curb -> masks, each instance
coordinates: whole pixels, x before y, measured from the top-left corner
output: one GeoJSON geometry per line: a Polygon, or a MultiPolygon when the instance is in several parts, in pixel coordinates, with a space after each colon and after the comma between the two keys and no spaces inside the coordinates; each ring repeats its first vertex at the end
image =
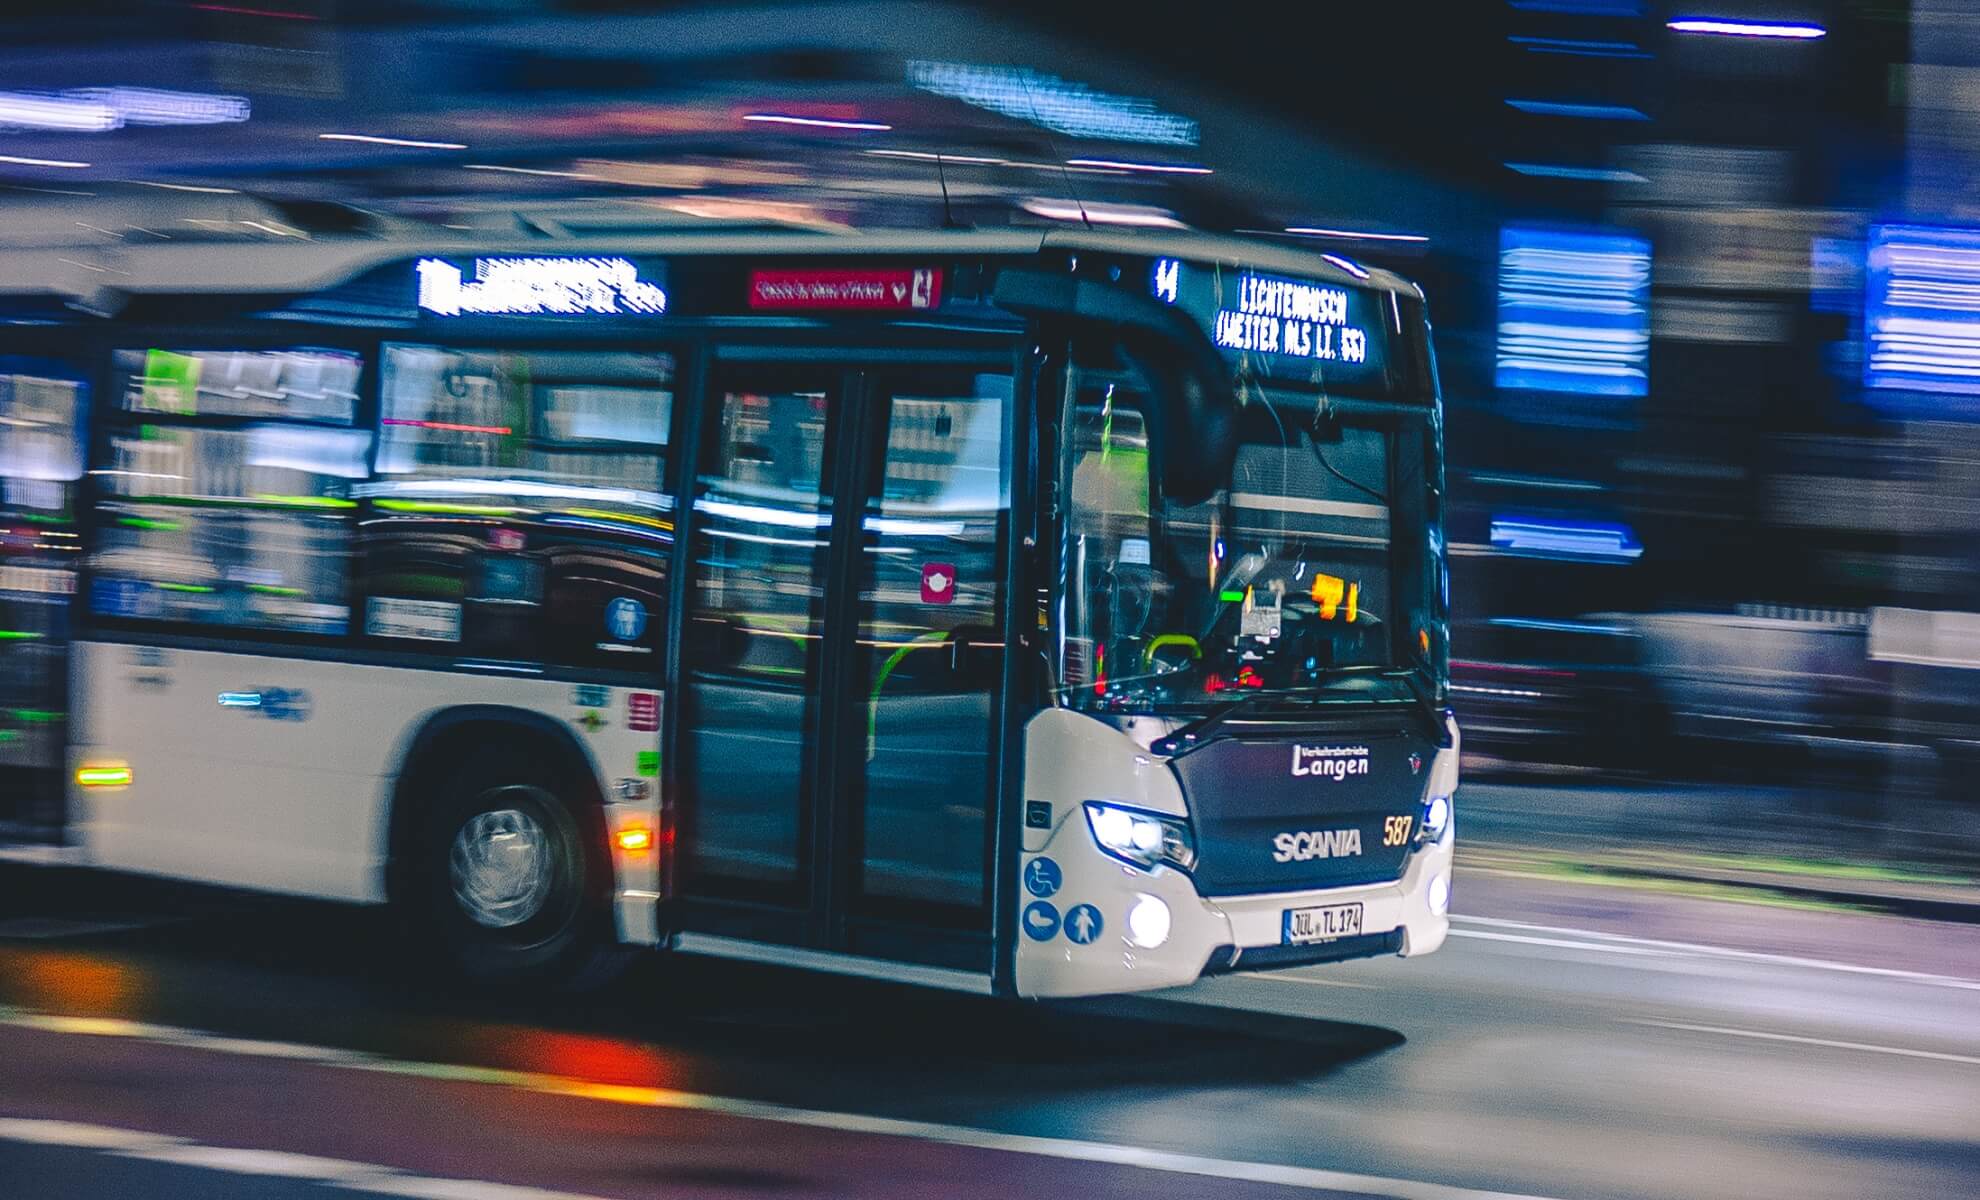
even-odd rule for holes
{"type": "Polygon", "coordinates": [[[1817,876],[1664,863],[1578,859],[1574,855],[1495,843],[1460,843],[1458,866],[1490,870],[1519,865],[1563,864],[1620,882],[1635,880],[1702,884],[1762,892],[1912,918],[1955,923],[1980,924],[1980,887],[1944,884],[1890,882],[1871,884],[1817,876]]]}
{"type": "Polygon", "coordinates": [[[1700,883],[1770,892],[1913,918],[1956,923],[1980,924],[1980,898],[1967,898],[1971,889],[1949,889],[1950,895],[1933,895],[1927,887],[1904,890],[1866,890],[1837,883],[1817,883],[1806,877],[1702,869],[1688,870],[1589,863],[1581,865],[1588,870],[1617,877],[1700,883]]]}

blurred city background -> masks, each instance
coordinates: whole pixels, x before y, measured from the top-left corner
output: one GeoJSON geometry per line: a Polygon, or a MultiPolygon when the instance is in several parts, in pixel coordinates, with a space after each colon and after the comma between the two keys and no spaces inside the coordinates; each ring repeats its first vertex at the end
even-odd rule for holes
{"type": "MultiPolygon", "coordinates": [[[[1705,16],[1652,0],[1332,5],[1301,15],[1271,4],[1149,5],[1130,20],[1104,5],[864,3],[705,6],[622,2],[82,1],[11,12],[0,60],[0,274],[114,288],[119,251],[134,244],[249,261],[257,244],[438,228],[542,237],[689,227],[1104,224],[1242,230],[1397,268],[1426,287],[1439,335],[1450,461],[1455,693],[1475,781],[1517,780],[1519,788],[1474,787],[1466,831],[1484,841],[1582,847],[1618,871],[1622,849],[1691,854],[1690,873],[1845,862],[1891,875],[1969,874],[1980,853],[1980,810],[1963,786],[1980,748],[1980,208],[1980,17],[1958,2],[1742,2],[1705,16]]],[[[49,737],[50,679],[14,670],[0,755],[49,737]]],[[[16,395],[0,463],[17,495],[35,486],[34,395],[16,395]]],[[[8,628],[31,633],[61,608],[15,585],[8,628]]],[[[49,541],[25,525],[9,532],[9,562],[46,557],[49,541]]]]}

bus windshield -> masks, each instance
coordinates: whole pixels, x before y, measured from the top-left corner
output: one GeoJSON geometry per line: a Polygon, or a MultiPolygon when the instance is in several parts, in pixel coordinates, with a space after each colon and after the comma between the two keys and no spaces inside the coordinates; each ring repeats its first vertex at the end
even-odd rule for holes
{"type": "Polygon", "coordinates": [[[1091,711],[1156,713],[1204,708],[1256,692],[1284,693],[1336,688],[1349,680],[1400,674],[1428,658],[1426,628],[1423,420],[1359,421],[1331,416],[1325,398],[1241,390],[1240,442],[1227,483],[1203,503],[1183,505],[1164,498],[1150,473],[1149,442],[1140,408],[1122,386],[1089,380],[1077,388],[1067,417],[1065,493],[1069,498],[1060,652],[1063,703],[1091,711]]]}

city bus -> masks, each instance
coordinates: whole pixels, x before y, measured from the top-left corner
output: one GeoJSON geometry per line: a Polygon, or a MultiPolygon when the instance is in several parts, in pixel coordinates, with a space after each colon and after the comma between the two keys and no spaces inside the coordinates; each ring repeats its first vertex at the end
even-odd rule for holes
{"type": "Polygon", "coordinates": [[[1212,974],[1435,951],[1447,935],[1459,732],[1449,710],[1441,408],[1425,299],[1413,283],[1349,259],[1207,234],[1014,229],[661,233],[632,239],[299,240],[240,249],[173,243],[67,253],[67,283],[16,269],[0,327],[0,833],[10,857],[400,909],[419,946],[471,978],[516,986],[568,983],[645,946],[1020,997],[1086,996],[1183,985],[1212,974]]]}

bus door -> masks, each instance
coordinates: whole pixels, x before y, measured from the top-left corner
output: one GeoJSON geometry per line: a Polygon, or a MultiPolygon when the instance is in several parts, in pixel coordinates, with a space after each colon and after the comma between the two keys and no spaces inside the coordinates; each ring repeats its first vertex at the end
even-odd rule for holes
{"type": "Polygon", "coordinates": [[[912,366],[870,362],[798,365],[719,361],[713,369],[694,488],[695,530],[683,628],[677,874],[686,927],[734,938],[985,973],[990,970],[990,872],[1003,650],[1003,539],[1008,536],[1010,357],[934,364],[918,354],[912,366]]]}

